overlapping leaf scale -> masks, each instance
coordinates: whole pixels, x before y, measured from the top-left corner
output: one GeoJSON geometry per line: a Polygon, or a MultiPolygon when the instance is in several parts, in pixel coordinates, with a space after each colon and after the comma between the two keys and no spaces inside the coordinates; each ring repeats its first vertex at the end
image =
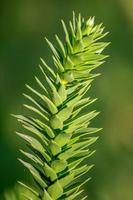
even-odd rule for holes
{"type": "MultiPolygon", "coordinates": [[[[104,29],[101,24],[94,26],[94,17],[86,21],[79,15],[77,19],[73,12],[73,21],[69,23],[70,27],[70,33],[68,30],[63,20],[62,23],[65,34],[65,45],[56,34],[56,38],[59,48],[58,50],[47,38],[46,40],[53,53],[53,59],[55,67],[51,68],[41,57],[41,63],[39,66],[43,76],[43,80],[37,77],[35,77],[36,82],[39,87],[39,90],[34,88],[27,84],[28,94],[23,95],[29,100],[32,105],[24,104],[24,107],[31,112],[37,114],[36,117],[17,115],[15,116],[22,125],[24,129],[24,133],[16,133],[27,142],[29,149],[29,153],[21,149],[22,154],[25,155],[27,161],[20,160],[27,169],[29,170],[37,184],[35,194],[39,200],[72,200],[82,193],[81,186],[91,179],[89,178],[81,183],[80,181],[80,177],[87,173],[94,165],[82,164],[82,162],[86,159],[93,155],[96,152],[89,147],[99,138],[91,135],[102,129],[90,127],[90,121],[100,113],[95,111],[83,112],[88,106],[96,100],[86,96],[94,78],[100,74],[92,74],[91,71],[102,64],[104,60],[107,56],[101,54],[103,50],[109,43],[99,42],[99,39],[103,38],[108,33],[103,33],[104,29]]],[[[34,193],[34,192],[30,186],[22,185],[34,193]]],[[[86,199],[86,196],[82,198],[82,200],[86,199]]],[[[27,195],[26,199],[30,199],[27,195]]]]}
{"type": "Polygon", "coordinates": [[[7,189],[4,193],[4,198],[1,199],[8,200],[23,200],[27,199],[34,200],[40,200],[39,195],[39,193],[34,189],[36,188],[32,188],[20,182],[18,183],[20,184],[16,184],[15,187],[14,187],[11,189],[7,189]]]}

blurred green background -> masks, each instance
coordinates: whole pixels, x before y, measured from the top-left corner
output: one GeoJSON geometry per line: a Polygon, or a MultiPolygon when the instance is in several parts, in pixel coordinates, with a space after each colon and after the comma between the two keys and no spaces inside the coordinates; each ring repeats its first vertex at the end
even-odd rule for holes
{"type": "Polygon", "coordinates": [[[104,128],[96,145],[97,153],[90,161],[96,164],[95,168],[90,173],[92,179],[84,189],[89,196],[89,200],[133,200],[133,107],[133,25],[133,0],[11,0],[1,0],[0,3],[0,194],[2,194],[4,189],[14,186],[17,179],[26,178],[26,174],[24,169],[16,159],[19,155],[18,150],[21,144],[21,140],[16,136],[14,132],[17,128],[15,120],[10,117],[10,113],[19,113],[22,109],[21,105],[24,100],[21,94],[25,89],[24,83],[33,82],[33,75],[37,73],[39,60],[40,56],[50,61],[50,53],[44,41],[44,36],[47,36],[50,40],[54,41],[54,34],[57,33],[62,36],[62,30],[60,20],[62,17],[66,22],[71,18],[73,10],[81,12],[84,17],[95,16],[98,23],[103,22],[110,34],[104,39],[112,43],[105,52],[111,55],[105,65],[98,70],[103,74],[94,83],[91,92],[91,96],[100,98],[93,107],[102,112],[100,116],[94,121],[93,125],[104,128]]]}

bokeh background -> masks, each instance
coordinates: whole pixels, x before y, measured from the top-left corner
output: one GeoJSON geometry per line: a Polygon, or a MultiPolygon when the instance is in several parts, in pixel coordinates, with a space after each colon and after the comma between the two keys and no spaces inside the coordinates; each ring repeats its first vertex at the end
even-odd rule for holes
{"type": "Polygon", "coordinates": [[[62,36],[62,30],[60,20],[62,17],[66,22],[71,18],[73,9],[76,13],[81,12],[86,18],[90,16],[95,16],[98,23],[103,22],[110,34],[106,37],[105,41],[111,41],[111,45],[107,48],[106,53],[110,55],[105,65],[98,70],[103,74],[94,83],[91,92],[91,96],[100,98],[93,107],[102,113],[92,124],[98,127],[103,127],[100,137],[96,145],[97,153],[90,161],[96,164],[95,168],[90,173],[92,180],[85,187],[85,192],[89,195],[88,200],[133,200],[133,65],[133,0],[11,0],[0,0],[0,195],[7,188],[12,188],[16,180],[27,177],[23,167],[16,159],[19,155],[18,150],[21,145],[21,140],[16,136],[14,132],[17,128],[16,122],[10,115],[10,113],[18,113],[22,109],[21,105],[24,100],[21,94],[25,89],[24,83],[33,82],[33,75],[37,73],[39,60],[40,56],[50,61],[50,52],[44,40],[44,36],[47,36],[50,40],[54,41],[54,34],[57,33],[62,36]]]}

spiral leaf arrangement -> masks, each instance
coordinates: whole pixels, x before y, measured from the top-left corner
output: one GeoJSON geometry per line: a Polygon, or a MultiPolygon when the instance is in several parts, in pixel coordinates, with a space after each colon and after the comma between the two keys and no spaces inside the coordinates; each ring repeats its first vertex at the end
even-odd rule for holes
{"type": "MultiPolygon", "coordinates": [[[[86,108],[96,100],[85,96],[91,86],[91,83],[98,74],[93,74],[92,71],[101,65],[107,56],[102,54],[102,52],[109,43],[99,41],[108,34],[104,32],[104,28],[102,24],[94,25],[94,18],[90,18],[86,20],[79,14],[77,18],[73,12],[73,20],[69,22],[69,31],[62,19],[62,23],[65,34],[65,40],[64,44],[56,34],[56,40],[58,45],[57,49],[47,38],[46,41],[53,53],[52,58],[55,65],[51,68],[42,58],[39,67],[43,77],[42,81],[37,77],[35,77],[36,82],[40,88],[40,92],[29,85],[25,85],[32,94],[34,95],[24,94],[31,104],[24,104],[24,107],[31,111],[34,115],[29,114],[29,116],[21,115],[14,115],[21,124],[24,129],[24,133],[17,132],[18,135],[26,141],[29,149],[28,151],[21,150],[22,154],[24,154],[28,161],[26,161],[19,159],[22,164],[29,170],[36,184],[34,190],[32,187],[20,182],[20,184],[31,192],[37,200],[72,200],[78,197],[83,190],[81,188],[90,178],[80,181],[80,177],[87,173],[94,165],[82,164],[83,161],[93,155],[95,151],[92,151],[88,148],[98,139],[90,134],[98,132],[100,128],[93,128],[89,125],[91,120],[99,114],[95,111],[88,112],[86,108]]],[[[34,199],[25,194],[25,199],[29,200],[34,199]]],[[[82,200],[87,199],[86,195],[82,200]]]]}

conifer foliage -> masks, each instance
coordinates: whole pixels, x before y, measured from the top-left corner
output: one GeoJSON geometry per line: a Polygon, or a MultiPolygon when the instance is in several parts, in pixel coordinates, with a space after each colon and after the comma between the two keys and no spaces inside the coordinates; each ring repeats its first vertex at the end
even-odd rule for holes
{"type": "MultiPolygon", "coordinates": [[[[99,131],[101,129],[91,127],[90,123],[92,119],[98,115],[98,112],[94,110],[88,112],[88,106],[93,103],[96,99],[92,99],[87,96],[88,92],[95,77],[99,75],[91,72],[101,65],[107,56],[102,54],[103,50],[109,43],[100,41],[103,37],[107,35],[102,24],[95,25],[92,17],[87,20],[83,19],[80,14],[76,17],[73,12],[73,19],[69,23],[68,29],[62,19],[62,23],[65,34],[65,40],[63,43],[57,35],[56,36],[57,47],[55,47],[47,38],[46,41],[52,51],[52,57],[54,65],[51,68],[42,58],[39,67],[41,71],[43,78],[35,77],[35,80],[40,90],[35,89],[34,86],[26,85],[28,93],[24,94],[25,98],[29,100],[29,104],[24,104],[24,107],[29,111],[29,115],[14,115],[22,126],[24,130],[16,133],[26,142],[29,150],[20,150],[25,157],[25,160],[19,159],[22,164],[29,170],[35,182],[34,188],[23,183],[19,183],[31,192],[32,192],[36,200],[70,200],[77,199],[78,197],[83,191],[82,186],[91,178],[87,178],[83,181],[85,175],[94,165],[83,164],[83,161],[93,155],[95,151],[92,151],[90,145],[92,145],[98,138],[92,134],[99,131]],[[82,182],[80,181],[80,177],[82,177],[82,182]]],[[[32,200],[33,198],[28,195],[24,194],[26,200],[32,200]]],[[[83,200],[87,198],[86,196],[81,198],[83,200]]]]}

